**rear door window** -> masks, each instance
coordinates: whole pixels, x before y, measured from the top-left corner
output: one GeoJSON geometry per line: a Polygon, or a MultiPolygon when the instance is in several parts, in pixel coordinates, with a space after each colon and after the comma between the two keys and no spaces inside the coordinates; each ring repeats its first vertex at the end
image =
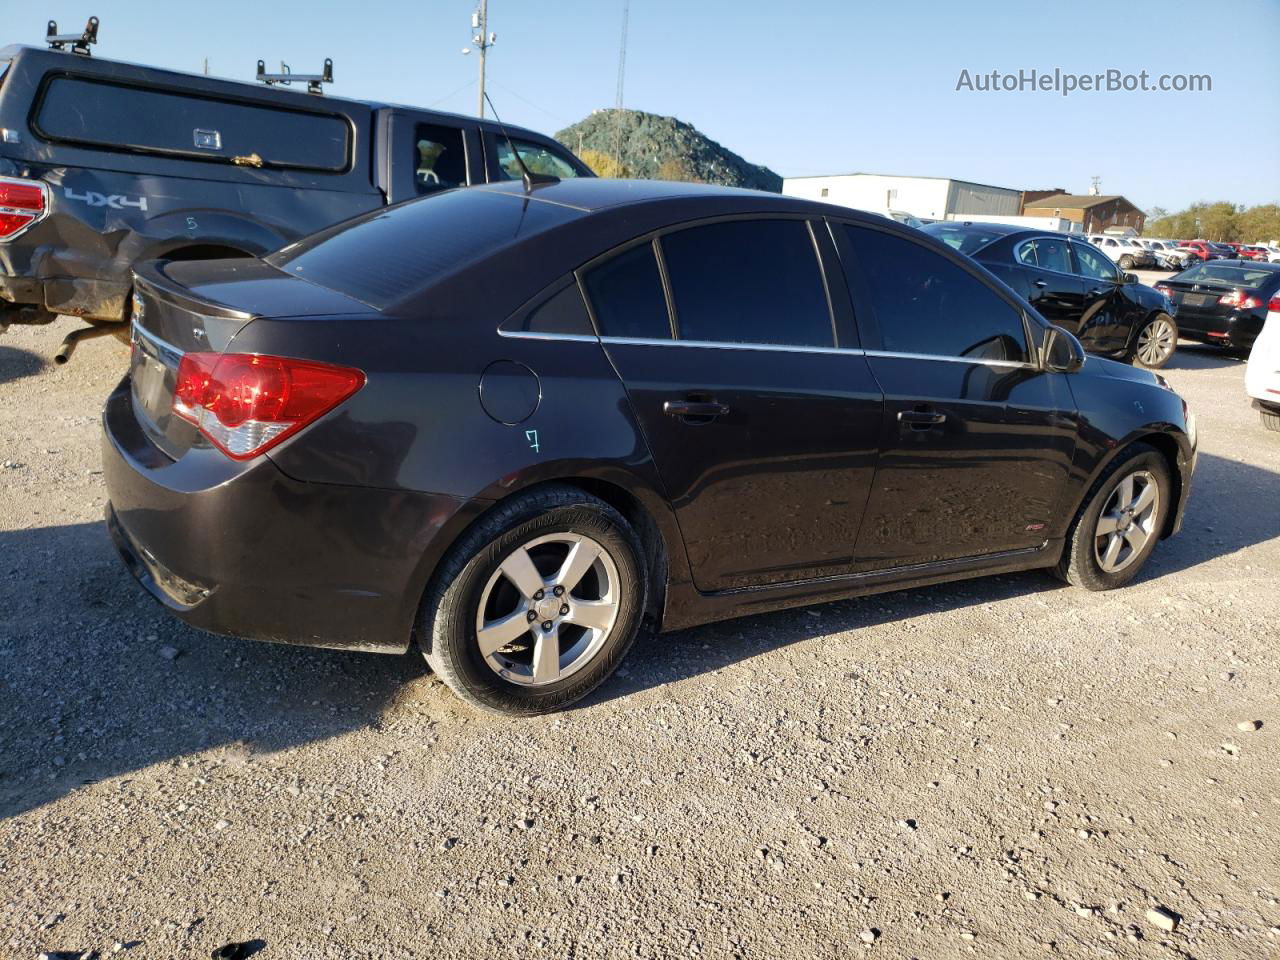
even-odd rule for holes
{"type": "MultiPolygon", "coordinates": [[[[894,353],[1023,362],[1027,360],[1026,338],[1021,313],[975,276],[935,251],[897,235],[846,224],[861,277],[870,295],[883,351],[894,353]]],[[[858,278],[850,277],[852,287],[859,288],[858,278]]]]}
{"type": "Polygon", "coordinates": [[[413,138],[415,185],[418,193],[423,194],[467,184],[467,163],[462,128],[428,124],[417,124],[413,138]]]}
{"type": "Polygon", "coordinates": [[[633,247],[586,271],[583,280],[601,336],[640,339],[671,339],[671,325],[661,278],[652,244],[646,242],[633,247]]]}
{"type": "Polygon", "coordinates": [[[1039,238],[1024,242],[1017,250],[1017,259],[1024,264],[1062,273],[1072,273],[1066,241],[1052,238],[1039,238]]]}
{"type": "Polygon", "coordinates": [[[819,347],[834,347],[833,325],[817,251],[808,224],[803,220],[771,219],[730,221],[693,227],[662,236],[661,244],[671,287],[677,332],[681,340],[819,347]]]}
{"type": "Polygon", "coordinates": [[[256,158],[266,167],[333,172],[347,170],[351,154],[351,124],[343,117],[158,90],[68,76],[56,76],[47,84],[32,128],[45,139],[190,158],[229,161],[235,158],[256,158]]]}

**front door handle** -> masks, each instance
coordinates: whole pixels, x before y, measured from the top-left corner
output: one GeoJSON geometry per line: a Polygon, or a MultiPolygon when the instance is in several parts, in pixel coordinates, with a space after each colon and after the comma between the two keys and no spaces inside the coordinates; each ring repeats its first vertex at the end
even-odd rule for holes
{"type": "Polygon", "coordinates": [[[668,400],[663,403],[663,412],[668,415],[680,417],[687,417],[710,418],[726,415],[730,412],[730,407],[726,404],[714,401],[668,400]]]}
{"type": "Polygon", "coordinates": [[[1101,289],[1092,289],[1088,291],[1088,296],[1093,297],[1101,296],[1105,291],[1101,289]]]}
{"type": "Polygon", "coordinates": [[[1034,286],[1041,289],[1044,289],[1048,287],[1048,283],[1042,279],[1036,279],[1033,283],[1034,286]]]}

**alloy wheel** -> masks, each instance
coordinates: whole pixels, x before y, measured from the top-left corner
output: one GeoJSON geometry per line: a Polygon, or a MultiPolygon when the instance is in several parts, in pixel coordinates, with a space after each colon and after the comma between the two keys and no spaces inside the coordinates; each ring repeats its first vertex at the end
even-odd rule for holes
{"type": "Polygon", "coordinates": [[[1156,534],[1155,525],[1159,516],[1160,490],[1154,475],[1147,470],[1139,470],[1125,476],[1108,497],[1095,528],[1095,556],[1099,566],[1105,573],[1116,573],[1126,568],[1140,556],[1150,538],[1156,534]]]}
{"type": "Polygon", "coordinates": [[[1176,332],[1171,322],[1163,317],[1158,317],[1149,323],[1139,332],[1136,349],[1137,357],[1144,366],[1158,367],[1168,360],[1174,351],[1177,339],[1176,332]]]}
{"type": "Polygon", "coordinates": [[[485,663],[502,678],[521,685],[540,686],[560,681],[588,665],[607,640],[619,614],[622,586],[616,564],[602,545],[586,535],[566,532],[537,537],[516,548],[502,560],[482,591],[476,614],[476,640],[485,663]]]}

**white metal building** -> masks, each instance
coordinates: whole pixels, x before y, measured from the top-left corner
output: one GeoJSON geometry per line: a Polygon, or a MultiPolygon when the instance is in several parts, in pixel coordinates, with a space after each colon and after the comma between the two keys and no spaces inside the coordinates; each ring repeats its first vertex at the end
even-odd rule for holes
{"type": "Polygon", "coordinates": [[[986,214],[1017,215],[1021,212],[1021,191],[949,178],[894,176],[860,173],[840,175],[784,178],[783,194],[882,213],[890,210],[906,212],[922,219],[940,220],[959,214],[979,216],[986,214]]]}

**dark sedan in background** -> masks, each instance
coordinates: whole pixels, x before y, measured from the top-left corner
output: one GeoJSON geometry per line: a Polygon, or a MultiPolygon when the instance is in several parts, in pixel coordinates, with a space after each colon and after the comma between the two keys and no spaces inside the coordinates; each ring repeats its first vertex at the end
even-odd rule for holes
{"type": "Polygon", "coordinates": [[[921,229],[954,249],[975,259],[1032,304],[1045,319],[1074,333],[1087,351],[1127,362],[1136,361],[1150,368],[1162,368],[1175,352],[1178,336],[1173,305],[1162,291],[1140,284],[1135,276],[1123,272],[1103,253],[1085,239],[1017,226],[974,222],[935,222],[921,229]]]}
{"type": "Polygon", "coordinates": [[[645,620],[664,631],[765,610],[991,573],[1044,567],[1089,590],[1119,587],[1135,577],[1160,540],[1178,530],[1195,462],[1195,425],[1182,399],[1152,373],[1087,355],[1071,334],[1051,326],[977,263],[917,231],[877,216],[777,195],[688,184],[586,180],[454,190],[363,216],[260,259],[160,263],[138,270],[132,371],[105,404],[103,438],[109,527],[128,566],[152,594],[188,623],[252,638],[400,653],[416,641],[434,670],[465,700],[492,711],[534,714],[580,699],[612,674],[645,620]]]}
{"type": "Polygon", "coordinates": [[[1243,350],[1250,349],[1263,328],[1270,300],[1280,291],[1280,264],[1235,260],[1217,260],[1196,265],[1156,285],[1156,289],[1168,296],[1177,306],[1180,335],[1187,339],[1243,350]]]}

